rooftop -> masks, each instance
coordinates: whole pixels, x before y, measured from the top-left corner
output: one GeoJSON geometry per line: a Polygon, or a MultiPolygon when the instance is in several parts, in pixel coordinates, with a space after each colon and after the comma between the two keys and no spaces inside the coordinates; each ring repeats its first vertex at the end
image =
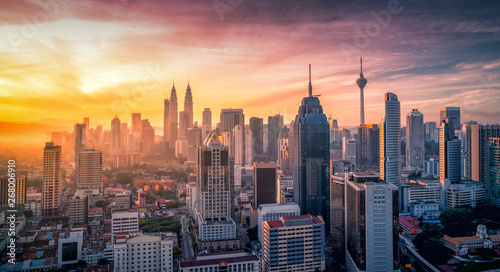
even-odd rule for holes
{"type": "Polygon", "coordinates": [[[247,255],[249,256],[233,257],[227,257],[225,258],[221,256],[221,258],[217,258],[205,260],[193,260],[181,261],[180,263],[180,267],[183,268],[192,267],[203,266],[220,265],[218,266],[225,265],[234,263],[253,262],[258,262],[259,260],[258,256],[252,255],[247,255]]]}

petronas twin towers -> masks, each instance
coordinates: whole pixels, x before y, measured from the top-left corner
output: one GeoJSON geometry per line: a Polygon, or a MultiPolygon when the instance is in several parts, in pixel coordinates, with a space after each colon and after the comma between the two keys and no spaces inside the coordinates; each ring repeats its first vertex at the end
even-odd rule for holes
{"type": "Polygon", "coordinates": [[[167,98],[164,99],[164,141],[169,143],[169,148],[175,148],[175,142],[179,139],[186,138],[187,134],[187,129],[193,127],[193,102],[191,88],[188,80],[188,85],[186,90],[184,102],[184,111],[178,112],[178,105],[175,84],[173,84],[170,95],[170,100],[167,98]]]}

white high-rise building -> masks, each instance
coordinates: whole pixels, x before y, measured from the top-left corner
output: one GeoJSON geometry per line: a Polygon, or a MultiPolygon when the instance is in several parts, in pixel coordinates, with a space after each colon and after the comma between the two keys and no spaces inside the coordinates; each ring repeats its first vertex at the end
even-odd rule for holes
{"type": "Polygon", "coordinates": [[[345,197],[346,201],[345,216],[346,266],[348,272],[380,272],[399,271],[399,258],[397,249],[399,240],[398,221],[398,211],[397,202],[398,188],[390,183],[380,180],[378,176],[374,174],[354,174],[345,181],[345,197]]]}
{"type": "Polygon", "coordinates": [[[442,122],[440,128],[439,149],[440,175],[440,179],[442,180],[446,179],[453,183],[459,182],[461,179],[461,141],[455,135],[455,126],[454,128],[455,120],[446,118],[442,122]]]}
{"type": "Polygon", "coordinates": [[[396,94],[389,92],[385,94],[385,116],[383,120],[380,124],[380,178],[394,185],[399,186],[401,174],[400,149],[401,135],[400,112],[400,103],[396,94]]]}
{"type": "Polygon", "coordinates": [[[424,162],[425,158],[425,135],[424,128],[423,115],[418,109],[414,109],[409,113],[407,114],[406,123],[406,166],[420,168],[418,169],[423,169],[424,162]]]}
{"type": "Polygon", "coordinates": [[[254,158],[254,148],[253,135],[252,130],[251,130],[249,125],[245,125],[245,162],[248,166],[253,164],[254,158]]]}
{"type": "Polygon", "coordinates": [[[112,234],[115,235],[118,233],[123,232],[138,232],[139,230],[139,215],[137,211],[115,211],[113,212],[112,213],[112,226],[111,224],[112,230],[112,234]]]}
{"type": "Polygon", "coordinates": [[[196,186],[196,182],[191,182],[186,185],[186,204],[187,202],[189,212],[191,216],[194,215],[195,211],[196,199],[196,193],[197,189],[196,186]]]}
{"type": "Polygon", "coordinates": [[[244,165],[244,130],[242,126],[238,125],[236,125],[233,130],[233,134],[234,152],[235,164],[244,165]]]}
{"type": "Polygon", "coordinates": [[[262,241],[262,223],[266,221],[271,221],[278,220],[282,217],[292,216],[296,216],[300,215],[300,208],[297,204],[293,203],[287,204],[263,204],[259,205],[258,210],[258,235],[259,241],[262,241]]]}
{"type": "Polygon", "coordinates": [[[141,235],[129,238],[121,237],[117,237],[117,241],[114,245],[114,268],[116,272],[133,272],[137,271],[164,272],[173,272],[173,242],[172,237],[160,233],[157,235],[141,235]]]}

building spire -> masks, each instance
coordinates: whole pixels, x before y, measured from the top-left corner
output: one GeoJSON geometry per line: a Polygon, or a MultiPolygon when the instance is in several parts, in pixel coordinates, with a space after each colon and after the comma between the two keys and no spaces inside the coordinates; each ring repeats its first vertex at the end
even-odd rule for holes
{"type": "Polygon", "coordinates": [[[311,64],[309,64],[309,86],[308,84],[309,90],[309,97],[312,97],[312,91],[311,76],[311,64]]]}
{"type": "Polygon", "coordinates": [[[360,74],[361,78],[363,76],[362,67],[362,56],[360,56],[360,68],[361,66],[360,74]]]}

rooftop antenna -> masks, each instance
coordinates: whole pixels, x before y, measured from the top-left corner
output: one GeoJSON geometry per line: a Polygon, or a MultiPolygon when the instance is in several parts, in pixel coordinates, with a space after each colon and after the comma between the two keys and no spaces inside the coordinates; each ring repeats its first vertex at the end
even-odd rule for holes
{"type": "Polygon", "coordinates": [[[308,85],[309,89],[309,97],[312,97],[312,91],[311,76],[311,64],[309,64],[309,87],[308,85]]]}

